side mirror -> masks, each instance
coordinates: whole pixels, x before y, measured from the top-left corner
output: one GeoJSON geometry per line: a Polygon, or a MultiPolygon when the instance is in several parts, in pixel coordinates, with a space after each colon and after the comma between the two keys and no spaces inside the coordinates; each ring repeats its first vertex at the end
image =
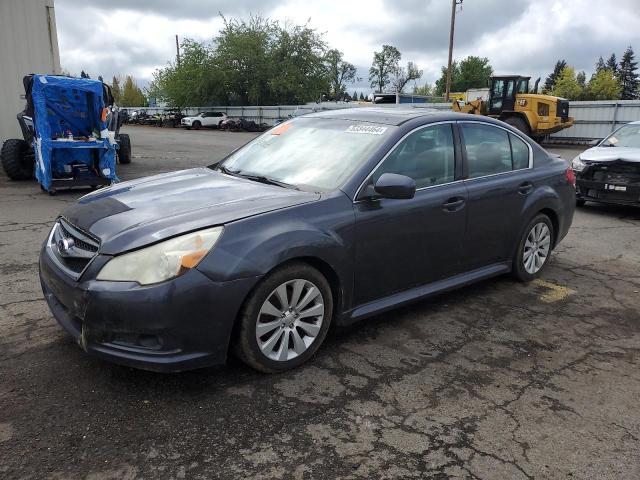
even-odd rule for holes
{"type": "Polygon", "coordinates": [[[597,139],[590,141],[588,144],[589,147],[594,147],[598,145],[602,140],[603,139],[597,139]]]}
{"type": "Polygon", "coordinates": [[[415,196],[416,186],[415,181],[410,177],[402,175],[390,173],[384,173],[375,183],[374,188],[375,192],[385,198],[396,199],[410,199],[415,196]]]}

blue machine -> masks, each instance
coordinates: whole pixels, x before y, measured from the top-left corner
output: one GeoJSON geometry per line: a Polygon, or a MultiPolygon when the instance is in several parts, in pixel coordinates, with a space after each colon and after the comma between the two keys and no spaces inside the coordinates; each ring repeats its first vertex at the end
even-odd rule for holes
{"type": "Polygon", "coordinates": [[[54,193],[57,189],[79,186],[91,186],[108,185],[117,180],[116,171],[116,151],[119,146],[112,134],[110,138],[108,126],[111,112],[105,107],[113,103],[109,90],[101,81],[89,79],[35,74],[30,78],[30,93],[26,81],[27,97],[31,97],[33,112],[33,147],[35,155],[35,175],[44,190],[54,193]]]}

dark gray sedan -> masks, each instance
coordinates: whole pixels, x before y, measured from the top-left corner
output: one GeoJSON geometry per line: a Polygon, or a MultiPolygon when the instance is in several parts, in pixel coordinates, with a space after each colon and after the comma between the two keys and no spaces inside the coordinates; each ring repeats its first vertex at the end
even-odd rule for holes
{"type": "Polygon", "coordinates": [[[555,245],[566,235],[573,218],[575,195],[573,171],[564,160],[551,155],[507,124],[488,118],[420,109],[361,108],[318,113],[296,118],[271,129],[214,166],[176,172],[120,183],[81,198],[58,217],[40,253],[40,275],[44,295],[55,317],[87,352],[119,363],[153,370],[174,371],[224,363],[231,347],[247,364],[266,373],[285,370],[306,362],[321,345],[331,324],[345,325],[425,297],[508,272],[525,282],[541,274],[555,245]]]}

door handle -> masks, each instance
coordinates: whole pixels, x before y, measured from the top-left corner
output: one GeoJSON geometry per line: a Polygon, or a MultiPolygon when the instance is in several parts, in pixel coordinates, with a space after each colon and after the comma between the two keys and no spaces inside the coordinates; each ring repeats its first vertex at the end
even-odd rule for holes
{"type": "Polygon", "coordinates": [[[465,203],[465,199],[458,197],[454,197],[449,199],[443,204],[443,210],[449,212],[454,212],[459,210],[463,208],[465,203]]]}
{"type": "Polygon", "coordinates": [[[532,191],[534,187],[532,183],[530,182],[525,182],[521,184],[520,184],[518,188],[518,193],[522,194],[523,195],[528,195],[532,191]]]}

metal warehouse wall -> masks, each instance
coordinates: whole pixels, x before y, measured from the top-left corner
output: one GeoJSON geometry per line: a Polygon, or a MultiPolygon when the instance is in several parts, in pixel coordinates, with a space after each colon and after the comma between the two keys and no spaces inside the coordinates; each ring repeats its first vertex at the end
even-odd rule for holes
{"type": "Polygon", "coordinates": [[[23,76],[30,73],[60,73],[60,63],[53,0],[0,0],[0,142],[13,137],[22,137],[15,115],[24,108],[25,101],[19,97],[24,93],[22,82],[23,76]]]}
{"type": "MultiPolygon", "coordinates": [[[[618,101],[580,101],[570,102],[570,114],[575,120],[574,126],[550,136],[549,141],[553,143],[587,143],[590,139],[603,138],[616,128],[631,121],[640,120],[640,101],[636,100],[618,101]]],[[[371,104],[345,103],[326,103],[295,106],[253,106],[239,107],[233,106],[191,107],[181,110],[188,115],[194,115],[202,111],[221,111],[233,118],[242,118],[272,125],[279,119],[286,119],[289,115],[296,116],[317,111],[358,107],[363,108],[370,108],[371,104]]],[[[450,110],[450,103],[436,103],[434,104],[413,104],[413,108],[429,108],[441,110],[450,110]]],[[[163,113],[165,108],[145,108],[149,114],[163,113]]],[[[379,105],[388,108],[405,108],[410,105],[379,105]]],[[[137,108],[127,108],[131,111],[137,108]]]]}

